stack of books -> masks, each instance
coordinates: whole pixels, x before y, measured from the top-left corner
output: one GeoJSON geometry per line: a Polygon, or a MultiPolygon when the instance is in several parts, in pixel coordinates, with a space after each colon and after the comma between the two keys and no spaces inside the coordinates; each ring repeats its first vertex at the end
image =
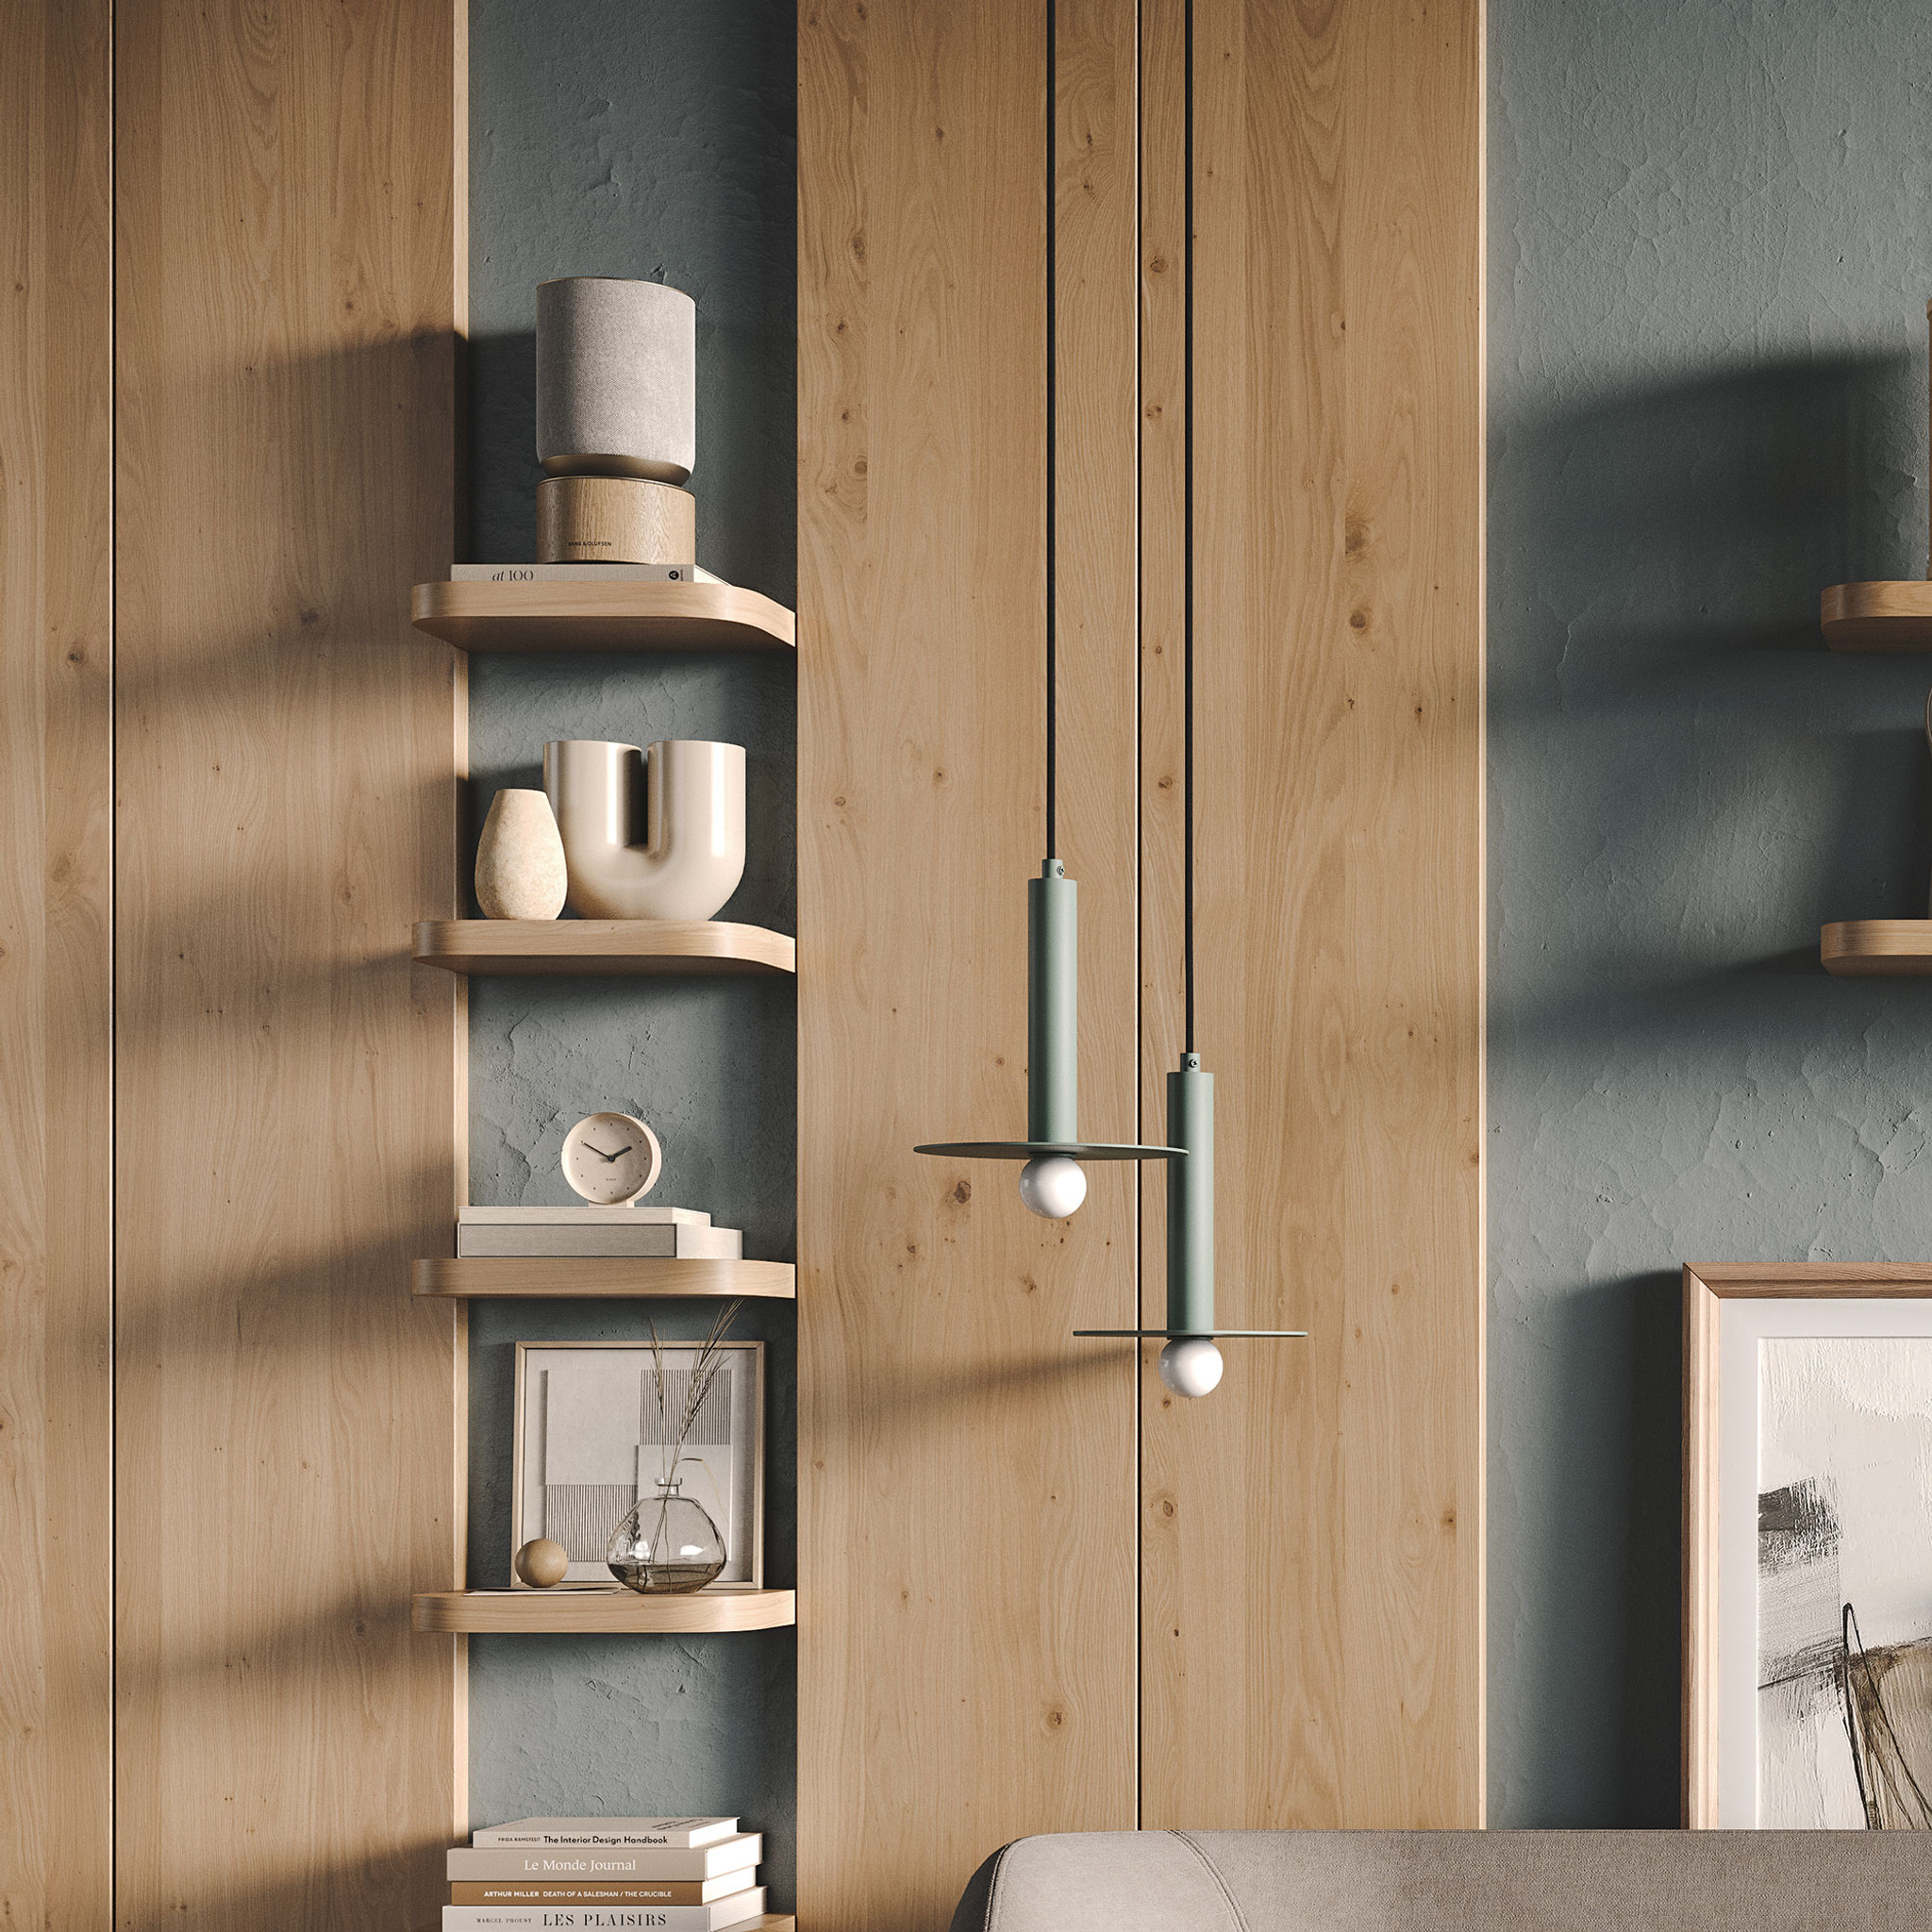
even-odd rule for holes
{"type": "Polygon", "coordinates": [[[761,1834],[739,1832],[736,1818],[533,1818],[475,1831],[470,1848],[457,1847],[447,1854],[451,1904],[443,1909],[443,1932],[492,1927],[494,1932],[597,1932],[597,1927],[651,1927],[656,1932],[722,1932],[763,1916],[767,1891],[756,1882],[762,1848],[761,1834]]]}
{"type": "Polygon", "coordinates": [[[591,1205],[580,1207],[509,1207],[464,1208],[458,1210],[457,1251],[458,1257],[596,1257],[742,1259],[742,1238],[741,1230],[713,1226],[708,1212],[683,1208],[591,1205]]]}

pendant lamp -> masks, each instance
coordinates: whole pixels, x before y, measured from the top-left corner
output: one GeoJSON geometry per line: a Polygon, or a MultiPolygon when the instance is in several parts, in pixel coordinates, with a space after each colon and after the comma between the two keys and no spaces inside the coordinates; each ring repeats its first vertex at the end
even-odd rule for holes
{"type": "Polygon", "coordinates": [[[1046,330],[1045,646],[1046,693],[1045,823],[1047,854],[1039,877],[1028,881],[1028,955],[1027,1120],[1025,1140],[926,1143],[914,1150],[933,1157],[1021,1160],[1019,1190],[1023,1203],[1037,1215],[1060,1220],[1075,1212],[1088,1191],[1082,1161],[1167,1159],[1181,1152],[1176,1147],[1082,1141],[1077,1124],[1077,886],[1057,855],[1057,213],[1055,141],[1057,113],[1057,8],[1050,0],[1047,14],[1046,185],[1046,330]]]}
{"type": "Polygon", "coordinates": [[[1168,1140],[1185,1154],[1168,1165],[1166,1324],[1160,1328],[1079,1330],[1076,1336],[1165,1340],[1158,1366],[1162,1382],[1177,1394],[1194,1398],[1210,1392],[1221,1381],[1224,1364],[1216,1341],[1223,1339],[1305,1339],[1307,1331],[1217,1329],[1214,1306],[1213,1079],[1195,1048],[1194,684],[1195,644],[1194,547],[1194,84],[1193,0],[1187,0],[1185,15],[1185,375],[1183,566],[1184,587],[1184,868],[1183,899],[1185,1041],[1178,1069],[1167,1075],[1168,1140]]]}

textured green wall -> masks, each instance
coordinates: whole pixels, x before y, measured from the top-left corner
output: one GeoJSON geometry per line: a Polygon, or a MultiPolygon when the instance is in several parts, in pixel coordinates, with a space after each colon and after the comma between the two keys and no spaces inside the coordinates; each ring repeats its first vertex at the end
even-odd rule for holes
{"type": "MultiPolygon", "coordinates": [[[[730,579],[792,603],[794,521],[794,27],[790,6],[723,0],[697,7],[649,0],[471,0],[471,557],[516,560],[534,555],[534,290],[551,275],[603,273],[672,281],[698,302],[698,521],[700,562],[730,579]]],[[[562,1135],[583,1112],[614,1106],[649,1119],[664,1140],[665,1170],[654,1200],[703,1208],[745,1232],[748,1256],[793,1257],[794,1025],[790,984],[476,980],[471,987],[472,1200],[491,1205],[569,1201],[557,1161],[562,1135]]],[[[475,1638],[471,1641],[472,1810],[477,1824],[530,1813],[736,1812],[765,1833],[774,1906],[790,1908],[793,1868],[794,1647],[790,1630],[705,1638],[475,1638]]],[[[794,930],[794,672],[774,658],[477,658],[471,660],[472,830],[499,785],[538,785],[542,741],[556,737],[730,739],[748,747],[748,858],[745,881],[722,916],[794,930]]],[[[471,1315],[472,1584],[508,1583],[512,1348],[517,1340],[642,1335],[640,1307],[483,1303],[471,1315]]],[[[794,1356],[790,1305],[752,1307],[738,1330],[770,1341],[767,1577],[785,1585],[794,1578],[794,1356]]],[[[665,1332],[701,1329],[706,1311],[671,1304],[658,1310],[665,1332]]]]}
{"type": "Polygon", "coordinates": [[[1819,590],[1834,580],[1925,574],[1926,298],[1932,294],[1932,39],[1913,0],[1607,0],[1592,6],[1491,0],[1490,70],[1491,1388],[1491,1816],[1497,1824],[1674,1824],[1677,1810],[1680,1262],[1932,1258],[1932,983],[1829,980],[1817,964],[1822,921],[1925,912],[1932,785],[1919,723],[1932,664],[1826,656],[1816,629],[1819,590]]]}

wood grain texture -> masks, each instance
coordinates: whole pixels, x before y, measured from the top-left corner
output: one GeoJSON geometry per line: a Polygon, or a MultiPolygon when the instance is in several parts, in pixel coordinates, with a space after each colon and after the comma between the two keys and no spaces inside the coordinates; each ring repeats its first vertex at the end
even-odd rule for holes
{"type": "Polygon", "coordinates": [[[465,974],[495,976],[678,976],[789,974],[795,972],[795,941],[762,927],[726,922],[572,920],[548,921],[429,920],[416,923],[412,954],[418,963],[465,974]]]}
{"type": "Polygon", "coordinates": [[[499,1298],[563,1298],[581,1299],[688,1297],[726,1298],[737,1296],[790,1299],[795,1295],[795,1266],[775,1261],[659,1257],[487,1257],[419,1258],[411,1263],[412,1291],[416,1296],[464,1299],[499,1298]]]}
{"type": "MultiPolygon", "coordinates": [[[[1362,0],[1302,10],[1257,0],[1196,0],[1196,527],[1199,1047],[1217,1080],[1218,1319],[1226,1325],[1311,1329],[1309,1341],[1244,1344],[1211,1400],[1179,1403],[1144,1376],[1142,1826],[1470,1826],[1483,1820],[1483,1453],[1482,31],[1479,0],[1405,9],[1362,0]]],[[[1152,1126],[1179,1048],[1179,435],[1182,114],[1180,0],[1143,7],[1143,1112],[1152,1126]]],[[[1158,1324],[1161,1272],[1145,1267],[1142,1318],[1158,1324]]],[[[1160,1254],[1162,1203],[1149,1198],[1147,1257],[1160,1254]]]]}
{"type": "Polygon", "coordinates": [[[1826,971],[1838,976],[1925,976],[1932,974],[1932,920],[1873,919],[1831,923],[1821,928],[1821,959],[1826,971]]]}
{"type": "Polygon", "coordinates": [[[111,1569],[105,1542],[112,1488],[111,1277],[111,422],[110,9],[105,3],[58,6],[27,0],[0,11],[0,1924],[54,1932],[96,1932],[111,1919],[111,1569]]]}
{"type": "Polygon", "coordinates": [[[342,1932],[435,1924],[457,1802],[454,1649],[411,1635],[409,1597],[460,1580],[454,1457],[461,1398],[456,1310],[399,1293],[406,1262],[449,1240],[458,981],[412,968],[400,941],[412,919],[457,905],[452,661],[414,647],[398,591],[448,567],[453,525],[455,18],[449,0],[369,0],[330,8],[131,0],[117,8],[118,1474],[118,1924],[342,1932]]]}
{"type": "Polygon", "coordinates": [[[1720,1300],[1738,1296],[1806,1298],[1832,1291],[1854,1292],[1862,1296],[1913,1298],[1932,1293],[1932,1265],[1902,1263],[1831,1263],[1744,1264],[1690,1263],[1690,1270],[1710,1297],[1720,1300]]]}
{"type": "MultiPolygon", "coordinates": [[[[1130,1354],[1072,1341],[1075,1325],[1127,1325],[1134,1307],[1134,1172],[1093,1168],[1088,1203],[1072,1223],[1044,1224],[1020,1208],[1010,1166],[914,1156],[919,1141],[1009,1138],[1025,1123],[1025,883],[1043,859],[1045,9],[1041,0],[804,0],[799,16],[799,1905],[802,1923],[859,1932],[943,1928],[973,1868],[1015,1834],[1134,1824],[1134,1379],[1130,1354]]],[[[1127,1139],[1134,1109],[1132,254],[1133,8],[1108,0],[1062,0],[1057,192],[1061,209],[1061,852],[1081,886],[1082,1127],[1127,1139]]]]}
{"type": "Polygon", "coordinates": [[[419,582],[412,591],[412,620],[418,630],[468,651],[695,650],[716,649],[789,650],[794,647],[794,614],[758,592],[733,586],[700,583],[460,583],[419,582]]]}
{"type": "Polygon", "coordinates": [[[539,561],[627,562],[695,567],[695,497],[688,491],[644,478],[589,475],[546,476],[536,489],[539,561]]]}
{"type": "Polygon", "coordinates": [[[791,1625],[795,1621],[795,1592],[790,1590],[719,1586],[688,1594],[646,1595],[625,1590],[558,1590],[473,1591],[419,1594],[413,1601],[413,1628],[425,1633],[571,1634],[683,1633],[744,1631],[791,1625]]]}
{"type": "Polygon", "coordinates": [[[1831,650],[1845,652],[1924,652],[1932,649],[1932,582],[1922,580],[1880,580],[1829,586],[1821,593],[1821,628],[1831,650]]]}
{"type": "Polygon", "coordinates": [[[1682,1821],[1687,1828],[1715,1827],[1719,1817],[1717,1769],[1718,1666],[1717,1571],[1715,1541],[1719,1432],[1718,1301],[1695,1268],[1683,1269],[1684,1337],[1682,1626],[1683,1690],[1681,1762],[1682,1821]]]}

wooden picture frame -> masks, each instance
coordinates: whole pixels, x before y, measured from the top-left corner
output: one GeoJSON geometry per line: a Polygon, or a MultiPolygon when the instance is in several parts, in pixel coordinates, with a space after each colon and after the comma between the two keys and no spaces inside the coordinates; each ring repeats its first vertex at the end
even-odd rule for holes
{"type": "MultiPolygon", "coordinates": [[[[719,1353],[743,1363],[746,1373],[730,1407],[734,1424],[730,1446],[737,1457],[736,1426],[741,1424],[749,1429],[749,1468],[734,1460],[731,1505],[722,1513],[715,1495],[699,1496],[724,1530],[728,1559],[724,1574],[705,1588],[706,1592],[763,1589],[766,1408],[765,1343],[758,1340],[728,1340],[719,1344],[719,1353]],[[748,1518],[748,1532],[741,1534],[740,1518],[748,1518]]],[[[543,1419],[537,1402],[544,1371],[566,1366],[545,1357],[591,1357],[599,1351],[614,1370],[629,1368],[619,1357],[632,1356],[640,1376],[651,1367],[653,1352],[649,1341],[520,1341],[516,1345],[510,1539],[512,1553],[531,1537],[546,1534],[549,1526],[538,1526],[525,1484],[541,1461],[543,1419]]],[[[601,1561],[575,1560],[558,1591],[622,1589],[601,1561]]],[[[665,1341],[661,1347],[669,1367],[687,1367],[702,1344],[692,1341],[665,1341]]],[[[512,1572],[512,1590],[530,1589],[512,1572]]],[[[627,1505],[613,1513],[612,1528],[627,1505]]]]}
{"type": "MultiPolygon", "coordinates": [[[[1759,1529],[1757,1459],[1758,1343],[1770,1339],[1932,1340],[1932,1264],[1689,1264],[1684,1267],[1683,1598],[1682,1813],[1689,1827],[1756,1826],[1759,1748],[1754,1721],[1747,1740],[1740,1735],[1756,1707],[1758,1674],[1757,1564],[1759,1529]],[[1724,1666],[1741,1648],[1744,1675],[1724,1666]],[[1752,1374],[1748,1399],[1741,1385],[1752,1374]]],[[[1857,1758],[1847,1729],[1847,1752],[1857,1758]]]]}

